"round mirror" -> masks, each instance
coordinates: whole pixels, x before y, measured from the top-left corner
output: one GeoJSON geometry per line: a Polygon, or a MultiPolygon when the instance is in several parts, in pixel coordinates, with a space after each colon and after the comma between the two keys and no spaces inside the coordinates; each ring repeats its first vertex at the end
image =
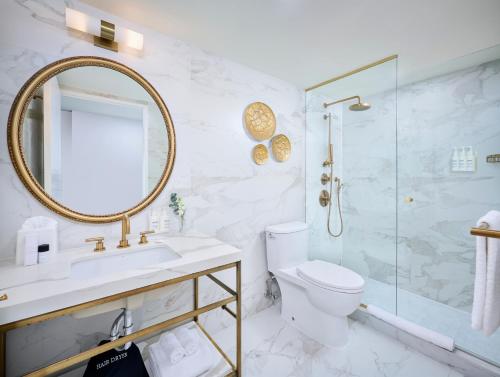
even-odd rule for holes
{"type": "Polygon", "coordinates": [[[123,213],[133,215],[151,203],[164,187],[172,171],[175,154],[175,137],[173,125],[167,107],[155,89],[138,73],[121,64],[107,59],[95,57],[76,57],[55,62],[36,73],[23,87],[16,98],[9,117],[8,136],[10,154],[15,168],[26,187],[45,205],[60,214],[75,220],[89,222],[109,222],[118,220],[123,213]]]}

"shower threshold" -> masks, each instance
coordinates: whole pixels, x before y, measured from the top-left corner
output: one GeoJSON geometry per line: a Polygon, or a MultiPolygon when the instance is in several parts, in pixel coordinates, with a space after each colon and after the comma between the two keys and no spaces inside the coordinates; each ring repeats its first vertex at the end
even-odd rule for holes
{"type": "Polygon", "coordinates": [[[433,300],[400,288],[397,289],[397,304],[396,306],[395,286],[372,279],[367,279],[366,289],[363,298],[363,303],[374,305],[401,318],[438,333],[452,338],[455,342],[455,348],[469,354],[494,366],[500,368],[500,354],[497,349],[500,342],[500,330],[488,337],[484,336],[481,332],[472,329],[470,325],[470,313],[433,300]]]}

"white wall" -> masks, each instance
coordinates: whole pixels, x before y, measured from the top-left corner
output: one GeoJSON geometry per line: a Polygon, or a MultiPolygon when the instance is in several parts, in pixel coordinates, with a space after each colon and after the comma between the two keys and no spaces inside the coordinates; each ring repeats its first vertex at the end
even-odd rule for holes
{"type": "Polygon", "coordinates": [[[71,168],[68,176],[63,176],[64,194],[63,204],[80,212],[103,214],[115,213],[121,210],[132,207],[143,199],[143,165],[144,141],[142,121],[79,111],[72,111],[72,135],[71,168]]]}
{"type": "Polygon", "coordinates": [[[61,96],[57,78],[52,78],[43,85],[43,113],[44,135],[44,144],[43,148],[44,158],[44,188],[49,195],[59,196],[61,191],[60,181],[61,167],[61,142],[60,138],[61,130],[61,115],[60,111],[61,105],[61,96]]]}
{"type": "MultiPolygon", "coordinates": [[[[38,2],[19,2],[11,0],[0,2],[0,136],[3,146],[0,150],[0,206],[2,212],[0,227],[0,259],[13,258],[16,232],[26,218],[36,215],[52,216],[59,221],[61,249],[83,245],[85,237],[103,235],[110,246],[119,238],[120,224],[100,225],[80,224],[58,216],[39,204],[24,187],[17,177],[9,158],[5,139],[7,119],[12,102],[23,83],[40,68],[58,59],[78,55],[98,55],[125,63],[142,74],[158,90],[171,112],[177,135],[177,156],[173,174],[165,190],[152,206],[165,205],[171,192],[177,192],[187,200],[186,228],[204,232],[243,249],[243,311],[245,316],[267,307],[270,302],[264,298],[266,267],[264,229],[266,225],[304,218],[304,93],[293,85],[207,53],[180,41],[99,12],[73,1],[71,5],[95,16],[144,33],[145,49],[142,57],[116,53],[94,47],[90,42],[74,38],[64,27],[64,1],[38,2]],[[265,102],[275,111],[278,131],[288,135],[292,143],[292,156],[286,163],[270,162],[263,166],[256,166],[251,159],[251,150],[257,143],[249,139],[242,125],[242,112],[249,103],[257,100],[265,102]]],[[[17,375],[26,370],[66,356],[91,346],[109,331],[110,316],[101,316],[87,321],[65,318],[11,333],[8,338],[9,375],[17,375]]],[[[178,290],[164,292],[159,299],[147,303],[137,318],[154,321],[192,304],[190,284],[183,284],[178,290]]],[[[233,319],[221,310],[201,318],[211,331],[232,323],[233,319]]],[[[149,209],[131,219],[133,236],[146,229],[149,209]]],[[[202,298],[205,302],[223,294],[207,282],[202,281],[202,298]]],[[[226,275],[219,276],[232,285],[232,280],[226,275]]]]}

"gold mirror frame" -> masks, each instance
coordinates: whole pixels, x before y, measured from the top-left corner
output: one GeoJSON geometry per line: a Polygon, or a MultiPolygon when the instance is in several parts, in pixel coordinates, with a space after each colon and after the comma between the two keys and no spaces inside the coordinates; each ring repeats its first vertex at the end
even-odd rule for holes
{"type": "Polygon", "coordinates": [[[77,56],[56,61],[43,68],[33,75],[23,86],[15,98],[9,114],[7,132],[8,148],[13,165],[19,177],[25,186],[33,195],[36,199],[51,210],[69,219],[89,223],[106,223],[119,221],[124,214],[133,215],[143,210],[153,202],[164,188],[172,172],[174,164],[176,151],[175,132],[169,111],[158,92],[147,80],[134,70],[118,62],[105,58],[89,56],[77,56]],[[32,175],[25,161],[22,149],[22,129],[27,108],[37,89],[50,79],[60,73],[69,69],[88,66],[101,67],[111,69],[126,75],[141,85],[154,100],[160,110],[165,123],[168,139],[168,153],[165,167],[161,178],[151,193],[134,207],[118,213],[103,215],[89,215],[72,210],[58,202],[45,192],[43,188],[32,175]]]}

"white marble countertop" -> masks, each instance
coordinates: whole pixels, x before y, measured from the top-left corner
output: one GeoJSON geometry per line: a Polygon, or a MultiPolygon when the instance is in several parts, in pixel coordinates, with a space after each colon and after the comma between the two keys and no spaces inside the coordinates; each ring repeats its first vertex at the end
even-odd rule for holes
{"type": "Polygon", "coordinates": [[[94,253],[91,246],[61,252],[49,263],[31,266],[5,265],[0,267],[0,295],[7,294],[9,299],[0,302],[0,325],[71,306],[126,291],[197,272],[241,260],[241,250],[211,237],[200,234],[185,235],[151,238],[149,244],[143,246],[131,241],[131,247],[126,249],[109,249],[102,253],[94,253]],[[94,276],[84,279],[71,277],[71,267],[76,262],[96,258],[105,258],[135,252],[139,253],[144,249],[166,246],[178,255],[177,259],[122,271],[116,268],[109,273],[94,276]]]}

